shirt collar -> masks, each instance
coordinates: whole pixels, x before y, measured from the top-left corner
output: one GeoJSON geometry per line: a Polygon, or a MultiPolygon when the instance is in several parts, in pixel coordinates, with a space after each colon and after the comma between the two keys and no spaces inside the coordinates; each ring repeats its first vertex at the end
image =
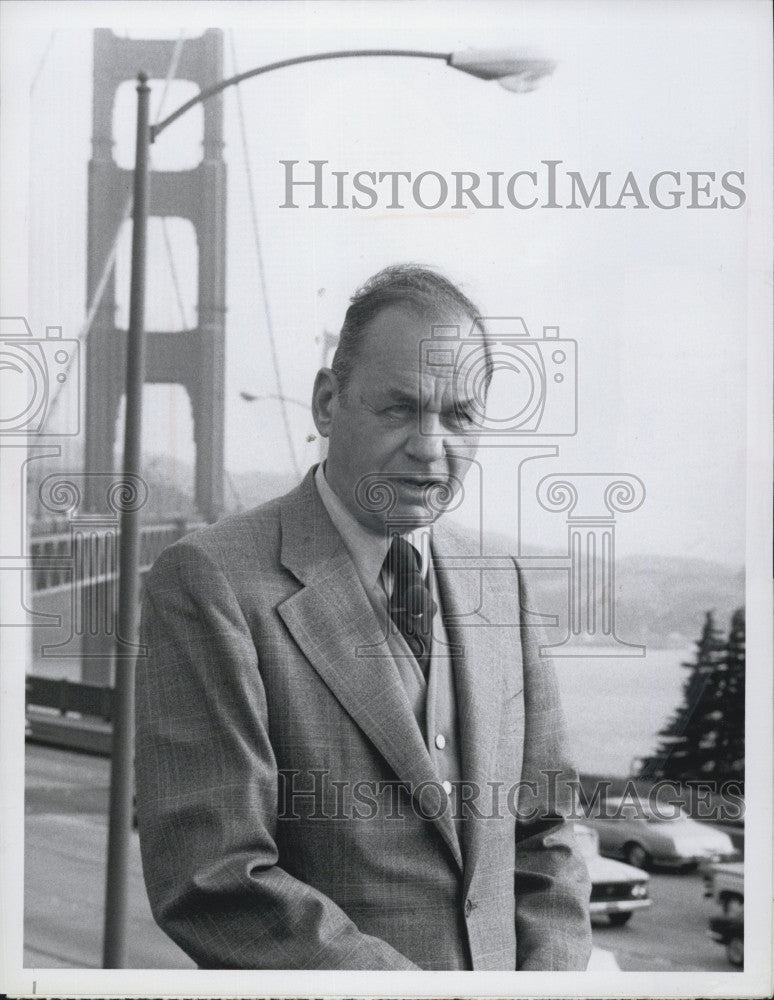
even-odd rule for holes
{"type": "MultiPolygon", "coordinates": [[[[315,483],[324,506],[349,552],[361,580],[371,586],[378,582],[390,543],[389,539],[383,534],[370,531],[361,524],[350,512],[330,487],[325,476],[324,463],[320,463],[315,472],[315,483]]],[[[423,575],[431,568],[432,560],[430,549],[431,532],[429,527],[421,527],[401,534],[414,546],[420,555],[420,570],[423,575]]]]}

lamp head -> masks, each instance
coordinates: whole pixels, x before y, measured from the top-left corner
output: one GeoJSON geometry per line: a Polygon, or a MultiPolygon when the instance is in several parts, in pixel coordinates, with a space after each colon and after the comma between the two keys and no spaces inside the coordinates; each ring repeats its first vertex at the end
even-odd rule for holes
{"type": "Polygon", "coordinates": [[[542,78],[552,73],[556,65],[555,61],[526,49],[470,49],[460,52],[452,53],[447,61],[449,65],[461,71],[485,80],[497,80],[505,89],[516,92],[527,92],[535,89],[542,78]]]}

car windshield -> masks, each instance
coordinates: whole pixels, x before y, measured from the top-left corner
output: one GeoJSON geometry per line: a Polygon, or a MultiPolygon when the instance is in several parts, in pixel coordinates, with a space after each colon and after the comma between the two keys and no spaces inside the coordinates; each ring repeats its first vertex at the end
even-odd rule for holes
{"type": "Polygon", "coordinates": [[[598,855],[598,837],[594,831],[588,827],[579,824],[575,826],[575,833],[582,853],[585,858],[590,858],[598,855]]]}
{"type": "Polygon", "coordinates": [[[633,821],[647,822],[648,824],[679,823],[690,822],[690,817],[678,803],[659,802],[654,805],[642,800],[638,802],[617,800],[608,800],[607,809],[609,810],[608,817],[633,821]]]}

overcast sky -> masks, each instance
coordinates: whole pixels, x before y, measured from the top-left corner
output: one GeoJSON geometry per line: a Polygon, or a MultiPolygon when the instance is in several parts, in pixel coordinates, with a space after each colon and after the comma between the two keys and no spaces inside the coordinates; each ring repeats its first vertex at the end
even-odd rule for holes
{"type": "MultiPolygon", "coordinates": [[[[14,214],[19,250],[15,261],[4,260],[3,314],[27,314],[37,331],[54,322],[75,337],[85,314],[86,169],[91,147],[91,28],[104,25],[136,37],[191,37],[206,27],[223,27],[226,74],[291,56],[330,49],[397,47],[452,51],[466,48],[531,45],[556,59],[559,67],[533,94],[515,94],[430,61],[386,59],[338,61],[284,70],[244,84],[241,90],[271,311],[286,396],[308,402],[324,330],[338,331],[349,296],[360,282],[385,264],[408,259],[436,265],[460,283],[489,316],[522,316],[533,338],[549,325],[577,343],[579,426],[575,437],[539,440],[559,447],[559,456],[531,462],[524,472],[525,544],[556,546],[565,538],[563,515],[534,516],[536,481],[548,474],[570,472],[631,473],[644,481],[648,497],[639,512],[619,517],[619,552],[700,556],[739,567],[744,559],[748,338],[770,336],[749,304],[756,217],[769,212],[766,190],[768,71],[766,3],[568,2],[519,3],[135,4],[68,4],[66,26],[59,5],[6,3],[1,14],[6,112],[12,99],[20,151],[11,180],[13,198],[28,208],[26,225],[14,214]],[[606,170],[614,202],[630,170],[648,201],[649,180],[660,171],[679,171],[684,204],[672,211],[650,208],[596,209],[424,209],[410,202],[401,210],[312,209],[299,193],[299,209],[285,209],[282,161],[315,159],[338,171],[489,172],[537,171],[543,196],[546,159],[592,182],[606,170]],[[690,210],[690,171],[714,172],[711,194],[739,203],[718,181],[728,171],[745,173],[743,207],[690,210]],[[30,124],[28,157],[22,123],[26,108],[30,124]],[[30,258],[29,281],[19,260],[30,258]]],[[[225,96],[228,185],[226,455],[229,470],[293,471],[277,403],[244,403],[238,393],[275,394],[251,220],[235,90],[225,96]]],[[[182,390],[149,390],[145,427],[147,449],[192,459],[191,417],[182,390]]],[[[488,523],[499,530],[514,530],[517,451],[499,448],[481,457],[488,523]]],[[[148,326],[180,324],[177,301],[161,255],[149,285],[148,326]]],[[[159,168],[196,160],[198,118],[160,138],[153,160],[159,168]]],[[[133,154],[134,92],[128,83],[116,108],[116,158],[128,167],[133,154]]],[[[310,417],[302,406],[290,405],[291,430],[302,468],[317,458],[310,417]]],[[[193,263],[172,226],[186,313],[194,315],[193,263]]],[[[119,262],[119,301],[126,305],[128,274],[124,249],[119,262]]],[[[166,112],[189,94],[169,90],[166,112]]]]}

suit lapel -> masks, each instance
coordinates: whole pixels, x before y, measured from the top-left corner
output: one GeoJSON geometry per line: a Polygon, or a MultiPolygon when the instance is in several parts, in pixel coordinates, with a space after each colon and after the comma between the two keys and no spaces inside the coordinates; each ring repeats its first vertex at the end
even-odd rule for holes
{"type": "MultiPolygon", "coordinates": [[[[328,516],[309,473],[303,483],[285,499],[282,509],[282,562],[305,585],[277,608],[293,637],[326,685],[392,768],[398,778],[414,789],[424,782],[438,782],[438,775],[425,745],[388,644],[341,537],[328,516]]],[[[435,822],[461,868],[462,861],[452,819],[445,811],[435,822]]]]}
{"type": "MultiPolygon", "coordinates": [[[[480,567],[481,553],[474,550],[469,540],[439,521],[434,528],[433,550],[446,626],[450,643],[459,650],[454,658],[455,687],[460,740],[462,776],[481,791],[481,803],[486,803],[500,724],[506,666],[518,669],[519,663],[504,663],[510,653],[502,626],[492,626],[485,616],[488,599],[500,597],[508,586],[503,571],[483,571],[480,567]],[[479,568],[459,568],[460,561],[468,559],[479,568]]],[[[485,824],[470,817],[463,824],[466,889],[469,884],[481,851],[485,824]]],[[[515,658],[521,656],[520,642],[514,642],[512,654],[515,658]]]]}

